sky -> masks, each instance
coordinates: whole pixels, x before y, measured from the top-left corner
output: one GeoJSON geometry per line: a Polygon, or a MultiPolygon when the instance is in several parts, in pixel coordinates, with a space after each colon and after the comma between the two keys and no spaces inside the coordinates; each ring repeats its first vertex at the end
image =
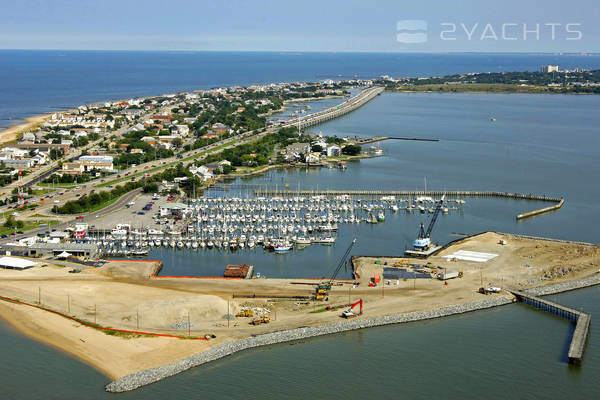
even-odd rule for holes
{"type": "Polygon", "coordinates": [[[397,0],[305,0],[299,1],[279,0],[43,0],[0,0],[0,49],[157,50],[282,51],[369,52],[600,52],[600,3],[596,0],[415,0],[411,1],[397,0]]]}

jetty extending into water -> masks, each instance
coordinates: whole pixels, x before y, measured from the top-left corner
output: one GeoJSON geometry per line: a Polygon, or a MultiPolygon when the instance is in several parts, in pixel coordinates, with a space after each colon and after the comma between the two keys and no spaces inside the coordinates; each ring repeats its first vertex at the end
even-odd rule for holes
{"type": "Polygon", "coordinates": [[[575,323],[576,325],[569,348],[568,355],[569,363],[576,364],[581,362],[583,355],[590,327],[591,317],[589,314],[555,303],[537,296],[520,291],[511,289],[507,289],[520,301],[533,306],[539,309],[558,315],[575,323]]]}

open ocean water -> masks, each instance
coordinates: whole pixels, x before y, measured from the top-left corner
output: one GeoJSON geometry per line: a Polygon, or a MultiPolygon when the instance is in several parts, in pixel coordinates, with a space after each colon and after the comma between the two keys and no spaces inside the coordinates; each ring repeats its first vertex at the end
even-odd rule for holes
{"type": "Polygon", "coordinates": [[[467,72],[538,71],[543,64],[557,64],[562,68],[600,68],[600,56],[557,55],[549,54],[484,54],[468,53],[434,54],[350,53],[253,52],[123,51],[0,50],[0,128],[19,123],[21,118],[95,102],[216,87],[290,81],[316,81],[326,79],[369,78],[385,75],[398,76],[433,76],[467,72]]]}
{"type": "MultiPolygon", "coordinates": [[[[247,351],[195,369],[131,393],[112,395],[102,392],[106,377],[59,351],[21,336],[0,320],[0,383],[2,398],[29,399],[60,399],[120,397],[124,398],[205,397],[217,399],[258,398],[267,399],[321,397],[334,399],[374,397],[381,398],[525,398],[596,398],[600,359],[599,343],[600,287],[552,296],[555,301],[592,313],[592,329],[582,367],[569,367],[565,357],[573,326],[564,320],[519,304],[443,319],[364,330],[247,351]]],[[[289,184],[291,188],[380,188],[421,189],[425,175],[429,189],[501,190],[550,194],[567,198],[565,207],[558,212],[521,222],[513,220],[516,213],[539,207],[540,203],[468,198],[463,212],[440,217],[433,239],[443,242],[454,239],[453,232],[472,233],[488,229],[586,241],[598,242],[600,186],[596,182],[600,152],[598,135],[600,96],[385,93],[352,114],[312,129],[326,134],[370,136],[393,135],[440,138],[438,143],[383,141],[384,156],[352,163],[347,170],[280,170],[233,182],[224,189],[238,196],[253,188],[289,184]]],[[[313,80],[349,76],[369,77],[380,75],[437,75],[470,71],[537,70],[541,64],[556,63],[565,68],[600,66],[597,57],[538,55],[453,55],[222,53],[35,52],[0,51],[0,112],[6,117],[15,118],[99,100],[226,85],[295,80],[313,80]]],[[[318,273],[340,257],[352,235],[359,239],[352,254],[396,254],[412,241],[420,223],[427,216],[399,214],[376,226],[342,227],[335,247],[316,246],[284,255],[265,254],[169,251],[153,254],[165,261],[165,273],[200,274],[211,267],[220,272],[226,263],[249,258],[266,276],[304,276],[318,273]]]]}

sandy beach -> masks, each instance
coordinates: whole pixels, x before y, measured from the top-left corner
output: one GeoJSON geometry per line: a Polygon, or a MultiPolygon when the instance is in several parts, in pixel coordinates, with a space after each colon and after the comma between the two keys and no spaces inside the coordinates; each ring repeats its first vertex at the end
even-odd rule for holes
{"type": "Polygon", "coordinates": [[[371,277],[403,259],[399,257],[356,256],[353,260],[360,276],[358,288],[350,281],[339,281],[333,285],[328,302],[311,301],[315,281],[304,279],[257,279],[235,280],[211,279],[149,278],[158,265],[151,262],[115,261],[98,268],[88,268],[77,274],[68,273],[67,268],[49,264],[22,271],[0,269],[0,295],[36,304],[40,301],[44,307],[106,327],[174,335],[200,337],[215,335],[215,339],[200,340],[133,335],[109,334],[61,316],[30,306],[0,300],[0,316],[26,335],[49,344],[86,362],[114,380],[139,371],[172,363],[224,343],[263,334],[303,327],[316,327],[341,321],[340,313],[349,303],[363,298],[365,312],[355,321],[403,313],[424,312],[450,306],[460,306],[488,299],[513,300],[509,292],[487,295],[477,293],[482,284],[521,289],[574,281],[596,275],[600,264],[600,246],[527,238],[490,232],[459,241],[426,260],[409,260],[425,268],[463,272],[463,277],[449,281],[447,285],[437,279],[395,280],[368,288],[371,277]],[[442,257],[460,250],[493,253],[498,256],[486,262],[459,261],[442,257]],[[271,323],[255,326],[250,324],[251,318],[236,317],[227,321],[226,314],[235,315],[245,307],[271,317],[271,323]]]}
{"type": "Polygon", "coordinates": [[[25,118],[25,122],[5,129],[5,130],[0,131],[0,145],[9,142],[16,140],[23,133],[31,130],[35,130],[41,124],[51,117],[52,113],[40,115],[25,118]]]}

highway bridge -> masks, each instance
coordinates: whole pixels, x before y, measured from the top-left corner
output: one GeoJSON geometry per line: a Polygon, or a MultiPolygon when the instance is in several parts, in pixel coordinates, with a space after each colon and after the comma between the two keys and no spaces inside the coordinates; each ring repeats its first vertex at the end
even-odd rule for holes
{"type": "Polygon", "coordinates": [[[318,112],[314,113],[285,122],[284,126],[296,126],[301,130],[311,126],[317,125],[330,120],[340,117],[353,111],[362,106],[384,91],[384,87],[380,86],[374,86],[365,89],[355,96],[348,99],[343,103],[318,112]]]}

